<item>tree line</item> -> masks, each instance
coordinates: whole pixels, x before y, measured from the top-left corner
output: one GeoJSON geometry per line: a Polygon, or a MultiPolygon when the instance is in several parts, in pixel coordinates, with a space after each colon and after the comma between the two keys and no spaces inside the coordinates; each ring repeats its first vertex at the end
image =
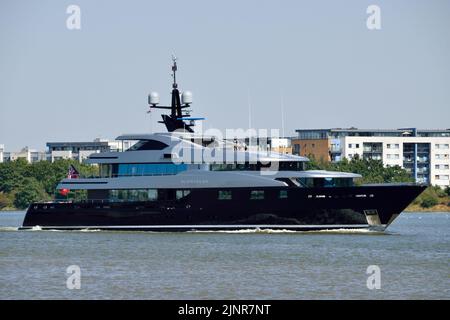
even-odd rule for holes
{"type": "MultiPolygon", "coordinates": [[[[74,160],[58,160],[52,163],[48,161],[41,161],[30,164],[24,159],[19,158],[15,161],[0,163],[0,209],[11,208],[23,209],[28,207],[31,202],[38,201],[45,201],[53,199],[57,196],[56,191],[57,184],[68,175],[68,169],[71,164],[75,166],[81,175],[91,176],[98,175],[98,167],[80,163],[74,160]]],[[[74,192],[75,197],[83,197],[83,192],[74,192]]]]}

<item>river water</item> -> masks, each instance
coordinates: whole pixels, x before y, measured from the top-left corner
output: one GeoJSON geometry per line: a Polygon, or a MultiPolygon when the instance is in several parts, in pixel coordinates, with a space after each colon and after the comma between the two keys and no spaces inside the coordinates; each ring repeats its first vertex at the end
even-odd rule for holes
{"type": "Polygon", "coordinates": [[[0,299],[450,299],[450,213],[427,214],[413,213],[402,214],[390,227],[386,233],[375,233],[367,231],[281,232],[212,232],[170,233],[83,231],[17,231],[16,227],[21,225],[24,212],[0,212],[0,299]],[[79,266],[80,289],[67,289],[67,279],[73,280],[78,274],[67,273],[67,268],[72,265],[79,266]],[[365,273],[370,264],[379,267],[379,276],[365,273]],[[378,284],[381,289],[368,289],[367,282],[368,276],[378,284]]]}

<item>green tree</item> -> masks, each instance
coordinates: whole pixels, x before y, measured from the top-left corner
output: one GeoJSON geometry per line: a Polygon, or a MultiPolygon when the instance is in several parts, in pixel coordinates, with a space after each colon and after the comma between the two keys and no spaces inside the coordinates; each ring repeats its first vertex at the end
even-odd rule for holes
{"type": "Polygon", "coordinates": [[[429,208],[434,206],[438,204],[440,202],[436,198],[429,194],[425,195],[423,197],[420,205],[424,208],[429,208]]]}
{"type": "Polygon", "coordinates": [[[18,160],[4,163],[0,163],[0,192],[10,193],[21,185],[24,177],[28,176],[29,170],[29,165],[25,159],[19,158],[18,160]]]}
{"type": "Polygon", "coordinates": [[[42,161],[34,163],[30,168],[31,176],[42,182],[44,188],[46,192],[50,195],[54,195],[56,187],[61,180],[67,177],[69,167],[72,165],[79,171],[82,176],[94,176],[98,175],[98,166],[89,165],[85,164],[80,164],[79,162],[72,160],[61,159],[56,161],[52,163],[46,161],[42,161]]]}
{"type": "Polygon", "coordinates": [[[446,192],[447,196],[450,196],[450,186],[447,186],[445,189],[445,194],[446,192]]]}
{"type": "Polygon", "coordinates": [[[4,193],[0,192],[0,210],[5,209],[3,208],[13,207],[13,201],[9,195],[4,193]]]}
{"type": "Polygon", "coordinates": [[[22,180],[22,185],[18,187],[15,193],[14,206],[20,209],[24,209],[28,207],[30,203],[37,201],[49,200],[49,197],[40,183],[36,179],[31,177],[27,177],[22,180]]]}

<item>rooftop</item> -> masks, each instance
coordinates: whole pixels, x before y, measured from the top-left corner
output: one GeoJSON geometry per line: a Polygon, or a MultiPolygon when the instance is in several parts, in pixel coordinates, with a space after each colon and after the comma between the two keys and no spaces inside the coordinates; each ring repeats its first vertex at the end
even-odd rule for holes
{"type": "MultiPolygon", "coordinates": [[[[361,129],[353,127],[349,127],[351,128],[332,128],[310,129],[297,129],[294,131],[299,132],[309,132],[313,131],[330,132],[374,132],[372,133],[380,132],[384,133],[395,132],[395,133],[402,132],[412,132],[415,128],[409,128],[387,129],[361,129]]],[[[418,133],[419,132],[423,132],[444,133],[450,133],[450,128],[448,129],[416,129],[418,133]]]]}
{"type": "Polygon", "coordinates": [[[95,141],[93,142],[48,142],[46,143],[47,147],[53,147],[57,146],[60,147],[87,146],[108,146],[108,142],[106,141],[95,141]]]}
{"type": "Polygon", "coordinates": [[[333,128],[311,129],[299,129],[295,130],[298,134],[298,138],[303,139],[326,139],[329,137],[358,136],[393,136],[402,137],[406,136],[429,137],[450,137],[450,129],[424,129],[408,128],[386,129],[360,129],[353,127],[349,128],[333,128]]]}

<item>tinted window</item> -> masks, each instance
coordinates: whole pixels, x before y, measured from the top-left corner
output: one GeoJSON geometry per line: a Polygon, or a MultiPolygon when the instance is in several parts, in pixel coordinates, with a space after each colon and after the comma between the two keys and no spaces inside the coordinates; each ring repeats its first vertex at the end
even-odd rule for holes
{"type": "Polygon", "coordinates": [[[144,140],[140,141],[131,147],[128,151],[147,150],[161,150],[167,147],[168,145],[162,142],[155,140],[144,140]]]}
{"type": "Polygon", "coordinates": [[[279,198],[282,199],[286,199],[288,196],[288,191],[286,190],[280,190],[279,194],[279,198]]]}
{"type": "Polygon", "coordinates": [[[250,198],[252,200],[260,200],[264,199],[264,191],[258,190],[253,190],[255,191],[251,191],[250,198]]]}
{"type": "Polygon", "coordinates": [[[218,199],[221,200],[230,200],[232,199],[232,195],[231,191],[219,191],[218,194],[218,199]]]}

